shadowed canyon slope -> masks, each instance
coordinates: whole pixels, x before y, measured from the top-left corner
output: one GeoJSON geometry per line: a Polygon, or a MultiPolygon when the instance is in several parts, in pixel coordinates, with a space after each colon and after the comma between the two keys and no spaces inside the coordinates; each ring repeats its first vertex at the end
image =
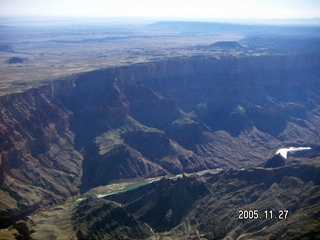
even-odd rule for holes
{"type": "MultiPolygon", "coordinates": [[[[274,155],[276,149],[285,146],[319,146],[320,128],[320,58],[318,54],[301,54],[292,55],[225,57],[218,58],[202,56],[173,59],[93,71],[54,81],[50,84],[15,94],[0,97],[0,146],[1,226],[6,226],[41,207],[60,203],[69,197],[117,180],[188,173],[215,168],[239,168],[258,165],[274,155]]],[[[100,203],[106,211],[105,219],[114,214],[122,214],[132,229],[141,237],[150,236],[150,229],[138,222],[145,221],[154,228],[158,223],[153,221],[154,212],[137,213],[138,221],[110,202],[100,203]]],[[[174,220],[168,220],[159,231],[169,230],[178,225],[186,212],[199,197],[206,195],[210,188],[201,185],[196,196],[187,198],[184,209],[173,214],[174,220]]],[[[164,217],[169,210],[165,208],[164,217]]]]}

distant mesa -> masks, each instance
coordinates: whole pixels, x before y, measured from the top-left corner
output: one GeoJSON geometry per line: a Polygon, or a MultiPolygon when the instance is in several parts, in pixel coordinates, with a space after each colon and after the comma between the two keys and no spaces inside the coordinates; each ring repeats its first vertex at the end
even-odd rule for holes
{"type": "Polygon", "coordinates": [[[237,24],[229,23],[209,22],[205,22],[185,21],[162,21],[158,22],[147,25],[147,29],[151,30],[164,31],[171,31],[194,32],[207,32],[205,33],[212,32],[218,33],[220,34],[224,32],[230,32],[230,31],[239,33],[248,32],[248,30],[255,31],[260,30],[261,32],[261,26],[257,25],[253,25],[237,24]]]}
{"type": "Polygon", "coordinates": [[[246,48],[237,41],[220,41],[215,43],[214,43],[208,46],[211,48],[246,48]]]}
{"type": "Polygon", "coordinates": [[[12,57],[8,59],[4,62],[10,64],[24,63],[23,62],[24,60],[25,62],[26,58],[14,57],[12,57]]]}
{"type": "Polygon", "coordinates": [[[264,165],[265,168],[275,168],[280,167],[285,165],[285,159],[279,152],[278,154],[268,160],[267,161],[264,165]]]}

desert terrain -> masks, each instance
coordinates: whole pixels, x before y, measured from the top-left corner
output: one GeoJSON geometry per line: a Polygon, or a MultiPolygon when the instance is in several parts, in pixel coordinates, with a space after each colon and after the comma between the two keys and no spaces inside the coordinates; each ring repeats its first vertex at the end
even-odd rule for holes
{"type": "Polygon", "coordinates": [[[262,239],[318,239],[320,235],[320,27],[316,25],[253,25],[222,23],[169,21],[125,24],[112,24],[108,22],[20,22],[2,19],[0,46],[0,238],[5,239],[262,239]]]}

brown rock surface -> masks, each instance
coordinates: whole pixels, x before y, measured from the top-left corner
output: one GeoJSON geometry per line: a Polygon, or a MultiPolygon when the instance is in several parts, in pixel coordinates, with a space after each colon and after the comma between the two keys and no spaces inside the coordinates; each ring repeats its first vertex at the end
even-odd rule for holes
{"type": "Polygon", "coordinates": [[[172,59],[121,67],[98,70],[76,75],[16,94],[7,95],[0,98],[0,145],[1,227],[9,226],[13,222],[43,207],[62,202],[69,197],[116,180],[190,172],[219,167],[230,168],[254,166],[271,157],[276,149],[283,146],[302,145],[314,147],[319,143],[320,115],[319,55],[314,54],[291,54],[256,57],[225,57],[217,58],[202,56],[172,59]]]}

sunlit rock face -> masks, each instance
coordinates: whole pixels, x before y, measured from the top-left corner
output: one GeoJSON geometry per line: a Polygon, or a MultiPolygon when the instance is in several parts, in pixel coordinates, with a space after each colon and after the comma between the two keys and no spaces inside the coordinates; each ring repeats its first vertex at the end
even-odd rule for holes
{"type": "Polygon", "coordinates": [[[94,71],[72,76],[26,92],[0,97],[0,132],[1,152],[0,185],[4,198],[1,213],[3,220],[18,218],[40,207],[62,201],[68,197],[91,188],[107,184],[114,180],[160,176],[220,167],[224,168],[256,165],[267,159],[270,153],[284,144],[288,146],[313,146],[319,143],[320,115],[320,88],[319,79],[320,59],[316,54],[298,54],[293,56],[231,57],[216,58],[203,56],[173,59],[94,71]]]}

